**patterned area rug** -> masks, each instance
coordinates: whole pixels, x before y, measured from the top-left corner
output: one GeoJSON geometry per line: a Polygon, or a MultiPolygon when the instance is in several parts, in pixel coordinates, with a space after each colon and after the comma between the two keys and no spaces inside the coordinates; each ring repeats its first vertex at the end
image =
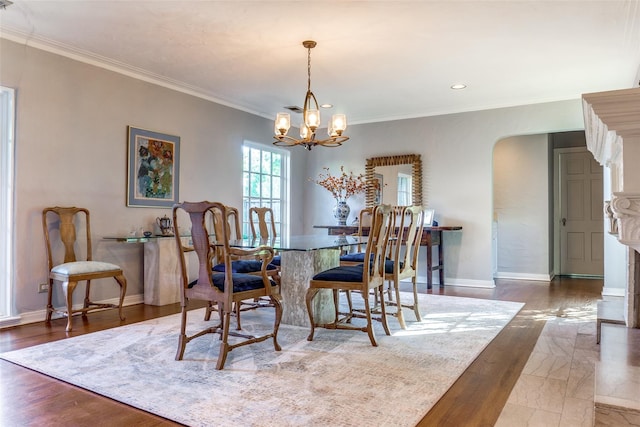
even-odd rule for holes
{"type": "MultiPolygon", "coordinates": [[[[275,352],[271,340],[235,349],[230,353],[223,371],[215,371],[219,342],[216,335],[202,336],[188,344],[184,361],[174,362],[179,326],[179,314],[0,354],[1,358],[163,417],[191,426],[322,426],[331,425],[350,426],[375,425],[414,426],[429,410],[487,345],[524,305],[520,303],[420,294],[423,322],[416,322],[411,311],[405,311],[408,329],[402,331],[393,317],[388,320],[393,334],[387,337],[377,321],[375,326],[379,347],[372,347],[365,332],[317,329],[314,341],[307,342],[308,328],[281,325],[279,336],[282,352],[275,352]]],[[[260,321],[272,318],[273,309],[261,309],[242,313],[243,329],[261,333],[260,321]]],[[[190,312],[191,325],[202,324],[202,310],[190,312]]]]}

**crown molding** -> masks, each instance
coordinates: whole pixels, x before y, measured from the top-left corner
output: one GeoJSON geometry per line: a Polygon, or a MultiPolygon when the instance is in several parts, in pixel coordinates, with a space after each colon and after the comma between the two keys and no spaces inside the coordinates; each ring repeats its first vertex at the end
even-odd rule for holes
{"type": "Polygon", "coordinates": [[[270,119],[270,116],[233,103],[220,98],[202,88],[139,68],[99,55],[48,39],[5,28],[0,28],[0,37],[23,45],[59,55],[139,80],[176,91],[254,115],[270,119]]]}

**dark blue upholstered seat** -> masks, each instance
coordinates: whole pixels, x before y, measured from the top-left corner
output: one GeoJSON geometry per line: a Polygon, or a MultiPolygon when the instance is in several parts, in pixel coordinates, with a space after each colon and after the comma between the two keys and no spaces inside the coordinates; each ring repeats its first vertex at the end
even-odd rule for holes
{"type": "Polygon", "coordinates": [[[333,281],[348,282],[363,282],[363,265],[345,266],[341,266],[330,269],[319,273],[314,276],[313,280],[333,281]]]}
{"type": "MultiPolygon", "coordinates": [[[[260,272],[262,265],[262,261],[256,260],[237,260],[232,262],[232,273],[244,273],[242,274],[260,272]]],[[[212,269],[215,272],[220,272],[224,273],[226,269],[224,263],[215,265],[212,269]]],[[[267,266],[267,270],[275,270],[278,268],[274,265],[270,264],[267,266]]]]}
{"type": "Polygon", "coordinates": [[[281,265],[281,258],[280,256],[276,256],[271,260],[270,265],[274,265],[278,267],[281,265]]]}
{"type": "Polygon", "coordinates": [[[365,254],[364,252],[359,252],[361,253],[351,253],[340,256],[340,261],[353,262],[364,262],[364,258],[365,254]]]}
{"type": "MultiPolygon", "coordinates": [[[[264,287],[263,281],[261,276],[248,274],[234,273],[232,277],[234,289],[233,292],[241,292],[251,290],[259,289],[264,287]]],[[[212,281],[214,286],[224,293],[225,275],[226,274],[217,272],[212,274],[212,281]]],[[[193,287],[198,280],[189,283],[189,288],[193,287]]],[[[271,280],[272,287],[277,285],[271,280]]]]}
{"type": "MultiPolygon", "coordinates": [[[[359,262],[364,263],[364,253],[354,253],[350,254],[347,254],[340,257],[340,261],[355,262],[359,262]]],[[[391,260],[385,260],[385,273],[389,274],[393,274],[394,262],[391,260]]],[[[403,267],[403,263],[401,261],[400,265],[400,269],[404,268],[403,267]]]]}

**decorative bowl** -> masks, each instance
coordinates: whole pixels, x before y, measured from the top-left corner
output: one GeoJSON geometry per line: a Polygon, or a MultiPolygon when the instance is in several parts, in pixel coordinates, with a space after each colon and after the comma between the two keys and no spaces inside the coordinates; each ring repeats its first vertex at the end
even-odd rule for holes
{"type": "Polygon", "coordinates": [[[152,236],[152,232],[150,231],[144,231],[143,233],[144,237],[148,237],[147,238],[152,236]]]}

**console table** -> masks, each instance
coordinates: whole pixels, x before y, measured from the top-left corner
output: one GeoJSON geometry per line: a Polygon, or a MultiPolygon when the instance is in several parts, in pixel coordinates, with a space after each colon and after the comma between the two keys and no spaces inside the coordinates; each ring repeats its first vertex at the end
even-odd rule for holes
{"type": "MultiPolygon", "coordinates": [[[[174,236],[156,236],[147,237],[122,236],[112,237],[103,237],[104,240],[110,240],[125,243],[144,243],[144,304],[159,306],[180,302],[180,288],[179,284],[181,279],[175,240],[174,236]]],[[[191,237],[185,236],[185,245],[191,237]]]]}
{"type": "MultiPolygon", "coordinates": [[[[433,227],[424,227],[420,245],[426,247],[427,257],[427,289],[432,289],[433,282],[432,275],[433,271],[439,271],[439,284],[441,288],[444,286],[444,246],[442,236],[442,232],[447,231],[457,231],[462,230],[462,226],[435,226],[433,227]],[[437,246],[438,256],[438,264],[434,265],[432,256],[433,246],[437,246]]],[[[329,235],[353,235],[358,233],[358,226],[322,225],[317,225],[313,228],[322,228],[327,229],[329,235]]],[[[362,227],[364,236],[369,234],[369,227],[362,227]]]]}

